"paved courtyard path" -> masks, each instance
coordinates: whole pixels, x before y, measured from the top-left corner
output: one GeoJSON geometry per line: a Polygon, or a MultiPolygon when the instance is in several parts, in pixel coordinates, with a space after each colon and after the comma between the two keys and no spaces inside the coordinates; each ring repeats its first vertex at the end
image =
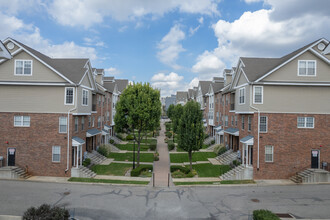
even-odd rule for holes
{"type": "MultiPolygon", "coordinates": [[[[159,154],[159,161],[155,161],[154,166],[154,175],[155,187],[164,187],[168,186],[168,181],[170,170],[170,161],[168,149],[167,145],[165,142],[165,129],[164,120],[162,120],[161,123],[161,129],[160,134],[157,138],[157,150],[159,154]]],[[[170,186],[174,185],[173,184],[170,178],[170,186]]]]}

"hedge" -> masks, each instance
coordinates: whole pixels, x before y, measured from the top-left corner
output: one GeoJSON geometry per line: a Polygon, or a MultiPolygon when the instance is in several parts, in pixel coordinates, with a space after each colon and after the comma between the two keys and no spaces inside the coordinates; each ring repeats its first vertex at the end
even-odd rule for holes
{"type": "Polygon", "coordinates": [[[253,220],[280,220],[280,218],[270,211],[268,210],[264,210],[260,209],[262,210],[254,210],[253,213],[253,220]]]}
{"type": "Polygon", "coordinates": [[[169,142],[168,143],[168,150],[171,151],[175,148],[175,143],[174,145],[173,141],[169,142]]]}
{"type": "Polygon", "coordinates": [[[155,151],[157,146],[156,144],[153,144],[149,145],[150,152],[151,151],[155,151]]]}
{"type": "Polygon", "coordinates": [[[129,133],[126,137],[126,139],[127,141],[134,140],[134,136],[130,134],[129,133]]]}
{"type": "Polygon", "coordinates": [[[91,159],[89,158],[85,158],[85,159],[82,163],[83,166],[88,167],[91,163],[91,159]]]}
{"type": "Polygon", "coordinates": [[[142,172],[146,170],[150,170],[153,171],[153,166],[151,165],[140,165],[139,167],[134,169],[131,171],[131,175],[132,177],[136,177],[140,175],[141,173],[142,172]]]}
{"type": "Polygon", "coordinates": [[[165,133],[166,137],[171,138],[172,137],[172,133],[170,131],[166,131],[165,133]]]}
{"type": "Polygon", "coordinates": [[[109,152],[108,153],[108,148],[105,146],[103,145],[99,147],[97,151],[98,153],[106,157],[108,156],[109,152]]]}
{"type": "Polygon", "coordinates": [[[65,220],[69,219],[70,216],[69,211],[64,208],[63,208],[56,206],[51,206],[47,204],[42,204],[39,208],[31,207],[25,211],[23,216],[23,220],[38,219],[58,219],[65,220]]]}
{"type": "Polygon", "coordinates": [[[170,167],[170,169],[171,173],[176,171],[179,170],[184,173],[187,174],[191,171],[190,170],[189,168],[178,165],[174,165],[170,167]]]}

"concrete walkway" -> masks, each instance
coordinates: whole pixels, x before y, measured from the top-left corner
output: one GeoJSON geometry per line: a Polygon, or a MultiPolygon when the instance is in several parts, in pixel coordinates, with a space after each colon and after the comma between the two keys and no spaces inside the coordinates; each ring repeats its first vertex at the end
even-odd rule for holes
{"type": "MultiPolygon", "coordinates": [[[[155,187],[164,187],[168,186],[168,180],[170,172],[170,161],[168,147],[164,140],[165,138],[165,127],[163,119],[161,122],[161,129],[160,134],[157,138],[157,150],[159,154],[159,161],[155,161],[154,164],[154,179],[155,187]]],[[[173,186],[173,184],[170,177],[170,186],[173,186]]]]}

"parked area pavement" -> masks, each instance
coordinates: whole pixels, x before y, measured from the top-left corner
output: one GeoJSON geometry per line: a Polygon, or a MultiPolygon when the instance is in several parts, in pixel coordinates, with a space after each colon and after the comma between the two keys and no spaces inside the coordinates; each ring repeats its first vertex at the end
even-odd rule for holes
{"type": "Polygon", "coordinates": [[[256,185],[247,187],[238,186],[220,187],[197,186],[193,187],[158,187],[154,188],[149,186],[117,186],[105,184],[55,183],[46,183],[26,181],[0,180],[0,199],[1,203],[0,208],[0,215],[22,216],[25,210],[32,206],[39,206],[44,203],[67,208],[71,215],[79,220],[104,219],[194,219],[247,220],[255,209],[268,209],[276,213],[289,213],[298,219],[329,219],[330,213],[330,184],[269,186],[260,186],[256,185]]]}

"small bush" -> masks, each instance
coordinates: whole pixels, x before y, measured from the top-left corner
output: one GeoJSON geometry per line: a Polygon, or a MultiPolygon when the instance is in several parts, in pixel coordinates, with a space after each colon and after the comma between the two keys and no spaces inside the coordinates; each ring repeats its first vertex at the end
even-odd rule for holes
{"type": "Polygon", "coordinates": [[[225,145],[220,144],[222,145],[219,145],[215,146],[213,151],[214,151],[215,154],[220,155],[227,151],[227,149],[223,146],[225,145]]]}
{"type": "Polygon", "coordinates": [[[151,151],[155,151],[157,146],[156,144],[152,144],[150,145],[149,146],[149,150],[151,151]]]}
{"type": "Polygon", "coordinates": [[[211,143],[211,145],[215,144],[215,140],[212,140],[211,143]]]}
{"type": "Polygon", "coordinates": [[[118,133],[117,135],[116,133],[116,137],[120,139],[120,140],[124,140],[124,136],[122,134],[118,133]]]}
{"type": "Polygon", "coordinates": [[[240,165],[241,164],[238,160],[234,160],[233,163],[233,164],[235,167],[240,165]]]}
{"type": "Polygon", "coordinates": [[[151,170],[151,171],[153,170],[153,166],[151,165],[140,165],[139,167],[134,169],[131,171],[131,175],[132,177],[136,177],[140,175],[141,173],[142,172],[147,170],[151,170]]]}
{"type": "Polygon", "coordinates": [[[172,137],[172,133],[168,131],[165,132],[166,137],[171,138],[172,137]]]}
{"type": "Polygon", "coordinates": [[[190,170],[189,168],[178,165],[174,165],[173,167],[172,165],[170,169],[172,174],[173,172],[177,171],[180,171],[185,174],[187,174],[191,171],[190,170]]]}
{"type": "Polygon", "coordinates": [[[50,205],[46,204],[42,204],[39,208],[31,207],[25,211],[24,215],[23,216],[23,220],[43,219],[55,219],[53,220],[61,219],[65,220],[69,219],[70,216],[69,211],[64,208],[62,208],[55,206],[51,207],[50,205]]]}
{"type": "Polygon", "coordinates": [[[175,145],[172,140],[171,142],[169,141],[168,141],[168,150],[170,151],[174,150],[175,146],[175,145]]]}
{"type": "Polygon", "coordinates": [[[99,147],[97,151],[97,152],[106,157],[108,156],[109,152],[108,153],[108,148],[105,146],[103,145],[99,147]]]}
{"type": "Polygon", "coordinates": [[[280,220],[280,218],[270,211],[268,210],[254,210],[253,213],[253,220],[280,220]]]}
{"type": "Polygon", "coordinates": [[[154,154],[154,161],[159,161],[159,153],[157,152],[155,153],[154,154]]]}
{"type": "Polygon", "coordinates": [[[186,173],[186,177],[190,178],[195,176],[196,174],[197,176],[197,171],[193,169],[194,170],[190,171],[187,175],[186,173]]]}
{"type": "Polygon", "coordinates": [[[130,134],[129,133],[126,137],[126,139],[127,141],[134,140],[134,136],[130,134]]]}
{"type": "Polygon", "coordinates": [[[112,144],[114,144],[116,142],[112,139],[110,139],[109,143],[112,144]]]}
{"type": "Polygon", "coordinates": [[[89,158],[85,158],[83,162],[82,163],[83,166],[88,167],[91,163],[91,159],[89,158]]]}

